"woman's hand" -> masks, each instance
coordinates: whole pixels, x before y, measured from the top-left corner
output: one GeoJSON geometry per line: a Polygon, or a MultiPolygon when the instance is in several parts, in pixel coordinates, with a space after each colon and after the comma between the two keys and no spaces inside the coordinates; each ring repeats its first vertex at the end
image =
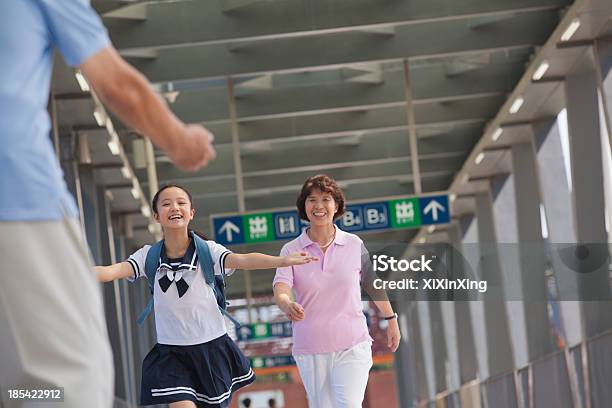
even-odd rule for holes
{"type": "Polygon", "coordinates": [[[285,266],[302,265],[314,261],[318,261],[318,258],[310,255],[306,252],[295,252],[283,257],[284,265],[285,266]]]}
{"type": "Polygon", "coordinates": [[[305,312],[302,306],[298,303],[293,301],[287,300],[280,305],[281,309],[291,321],[299,321],[304,320],[305,312]]]}
{"type": "Polygon", "coordinates": [[[398,320],[399,319],[395,318],[388,321],[387,334],[387,344],[391,351],[395,352],[399,345],[401,337],[401,333],[399,327],[398,320]]]}

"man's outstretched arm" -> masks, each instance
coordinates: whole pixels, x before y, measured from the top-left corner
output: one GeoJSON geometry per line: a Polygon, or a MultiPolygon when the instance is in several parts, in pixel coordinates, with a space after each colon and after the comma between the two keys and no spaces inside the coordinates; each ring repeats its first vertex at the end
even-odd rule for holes
{"type": "Polygon", "coordinates": [[[154,144],[166,152],[174,164],[181,169],[189,171],[195,171],[204,166],[211,160],[215,158],[216,153],[212,146],[213,136],[210,132],[200,125],[186,125],[172,113],[163,99],[153,91],[147,79],[123,59],[112,46],[108,46],[86,60],[79,67],[100,99],[126,124],[151,139],[154,144]]]}

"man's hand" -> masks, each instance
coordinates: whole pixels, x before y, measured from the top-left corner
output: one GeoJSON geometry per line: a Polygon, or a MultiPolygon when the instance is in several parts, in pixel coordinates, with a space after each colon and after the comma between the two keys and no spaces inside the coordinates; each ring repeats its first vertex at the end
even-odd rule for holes
{"type": "Polygon", "coordinates": [[[194,172],[207,165],[209,161],[216,157],[216,153],[212,144],[214,137],[210,132],[200,125],[186,125],[184,128],[184,134],[178,139],[184,142],[177,145],[173,152],[168,152],[168,156],[174,165],[182,170],[194,172]]]}

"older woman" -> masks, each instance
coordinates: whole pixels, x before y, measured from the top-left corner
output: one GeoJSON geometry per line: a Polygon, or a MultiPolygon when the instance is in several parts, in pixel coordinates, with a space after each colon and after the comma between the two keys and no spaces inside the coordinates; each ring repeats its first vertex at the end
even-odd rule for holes
{"type": "MultiPolygon", "coordinates": [[[[317,175],[306,180],[297,201],[297,206],[300,217],[310,222],[310,226],[299,237],[288,243],[281,249],[281,256],[296,251],[307,252],[319,260],[306,265],[278,268],[273,283],[276,303],[293,322],[293,353],[308,396],[309,408],[361,408],[372,362],[371,339],[363,312],[360,283],[365,276],[365,266],[369,257],[361,239],[357,236],[340,230],[333,222],[345,212],[345,200],[343,192],[331,177],[324,175],[317,175]],[[292,301],[292,289],[296,295],[296,301],[292,301]]],[[[389,348],[394,352],[399,345],[400,333],[397,318],[388,300],[375,300],[376,305],[389,323],[387,333],[389,348]]]]}

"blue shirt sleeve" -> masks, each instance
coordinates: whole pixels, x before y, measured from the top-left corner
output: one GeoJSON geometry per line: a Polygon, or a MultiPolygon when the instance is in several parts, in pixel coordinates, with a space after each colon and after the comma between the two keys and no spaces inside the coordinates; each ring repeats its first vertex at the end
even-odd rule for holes
{"type": "Polygon", "coordinates": [[[110,44],[107,31],[100,18],[90,5],[89,0],[37,0],[46,18],[53,42],[63,56],[68,65],[73,66],[79,65],[87,59],[110,44]]]}

